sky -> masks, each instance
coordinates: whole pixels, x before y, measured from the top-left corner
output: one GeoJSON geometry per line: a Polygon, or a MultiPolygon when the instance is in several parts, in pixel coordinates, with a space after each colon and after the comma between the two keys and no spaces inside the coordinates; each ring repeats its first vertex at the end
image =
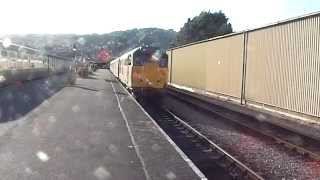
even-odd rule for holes
{"type": "Polygon", "coordinates": [[[11,34],[26,34],[30,33],[51,34],[61,34],[70,33],[83,34],[96,33],[101,34],[121,30],[125,30],[134,28],[155,27],[166,29],[173,29],[177,31],[181,28],[188,18],[192,18],[204,10],[216,11],[220,10],[226,14],[232,24],[235,31],[240,31],[269,24],[274,22],[314,12],[320,11],[320,0],[198,0],[194,1],[188,0],[162,0],[158,1],[146,0],[45,0],[0,0],[0,12],[1,22],[0,35],[11,34]]]}

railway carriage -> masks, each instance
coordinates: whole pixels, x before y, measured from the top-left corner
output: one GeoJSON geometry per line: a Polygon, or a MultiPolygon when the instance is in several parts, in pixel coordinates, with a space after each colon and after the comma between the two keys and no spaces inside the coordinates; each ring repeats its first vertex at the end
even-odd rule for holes
{"type": "Polygon", "coordinates": [[[163,89],[166,84],[167,76],[167,72],[168,56],[163,52],[157,48],[151,47],[138,47],[124,54],[110,63],[110,69],[113,74],[129,89],[136,93],[141,92],[154,92],[163,89]]]}

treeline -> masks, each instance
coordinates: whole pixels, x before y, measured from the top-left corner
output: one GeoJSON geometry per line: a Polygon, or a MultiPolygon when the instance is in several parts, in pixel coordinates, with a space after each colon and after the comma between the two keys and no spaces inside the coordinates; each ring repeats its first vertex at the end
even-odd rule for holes
{"type": "Polygon", "coordinates": [[[167,30],[156,28],[150,28],[134,29],[123,31],[118,31],[105,34],[97,34],[77,35],[73,34],[51,35],[44,35],[32,34],[20,36],[15,34],[11,36],[12,41],[21,44],[37,48],[49,53],[67,57],[72,57],[74,54],[72,50],[76,46],[78,55],[95,59],[97,52],[102,48],[108,49],[112,54],[112,56],[117,56],[128,50],[141,45],[152,45],[163,49],[209,38],[233,32],[232,27],[224,13],[220,11],[216,12],[204,11],[190,20],[190,17],[178,33],[173,30],[167,30]]]}
{"type": "Polygon", "coordinates": [[[207,12],[203,11],[197,16],[191,19],[189,18],[182,28],[180,30],[177,35],[175,43],[175,45],[180,45],[193,42],[202,40],[210,38],[227,34],[233,32],[232,25],[228,21],[228,19],[224,13],[220,11],[219,12],[215,12],[213,13],[209,11],[207,12]]]}
{"type": "Polygon", "coordinates": [[[82,36],[81,38],[83,38],[85,43],[82,46],[81,41],[77,43],[78,47],[83,48],[85,54],[91,54],[102,48],[106,48],[111,52],[113,56],[117,56],[122,53],[130,49],[143,45],[149,45],[157,47],[164,49],[167,49],[174,41],[177,33],[173,30],[167,30],[156,28],[144,28],[142,29],[133,29],[125,31],[118,31],[107,34],[99,35],[95,34],[82,36]]]}
{"type": "Polygon", "coordinates": [[[167,30],[156,28],[144,28],[142,29],[134,29],[123,31],[118,31],[106,34],[98,34],[78,35],[72,34],[50,35],[40,35],[36,34],[22,35],[13,35],[10,37],[12,41],[21,44],[32,47],[37,48],[49,53],[67,57],[71,57],[74,55],[72,50],[75,46],[77,49],[77,55],[80,55],[94,59],[95,59],[97,52],[102,48],[108,49],[112,54],[113,56],[117,56],[122,53],[132,48],[142,45],[150,45],[158,47],[164,49],[168,48],[174,41],[177,33],[173,30],[167,30]]]}

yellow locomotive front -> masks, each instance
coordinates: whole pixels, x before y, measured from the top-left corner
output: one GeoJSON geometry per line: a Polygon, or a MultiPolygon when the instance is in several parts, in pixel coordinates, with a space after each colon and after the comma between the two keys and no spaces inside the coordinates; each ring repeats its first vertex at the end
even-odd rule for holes
{"type": "Polygon", "coordinates": [[[132,86],[134,90],[143,90],[143,91],[164,89],[167,79],[167,73],[168,69],[167,65],[168,63],[168,59],[167,55],[163,52],[155,48],[147,47],[142,47],[133,53],[133,57],[132,78],[132,86]]]}

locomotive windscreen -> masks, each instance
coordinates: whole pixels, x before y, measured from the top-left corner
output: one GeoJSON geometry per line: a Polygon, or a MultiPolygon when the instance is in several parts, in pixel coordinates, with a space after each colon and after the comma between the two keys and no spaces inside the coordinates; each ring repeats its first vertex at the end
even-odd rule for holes
{"type": "Polygon", "coordinates": [[[136,51],[133,56],[133,61],[134,65],[139,66],[141,66],[145,64],[146,62],[150,61],[154,61],[160,64],[161,67],[167,67],[168,60],[168,56],[162,51],[157,48],[153,47],[142,47],[136,51]]]}

